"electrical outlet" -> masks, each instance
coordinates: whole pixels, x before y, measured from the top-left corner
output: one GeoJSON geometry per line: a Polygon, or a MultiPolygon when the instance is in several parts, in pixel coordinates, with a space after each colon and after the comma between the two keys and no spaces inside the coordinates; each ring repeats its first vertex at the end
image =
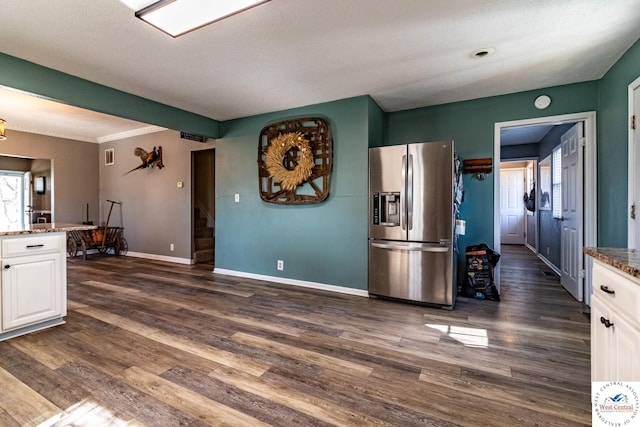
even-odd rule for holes
{"type": "Polygon", "coordinates": [[[277,263],[277,270],[282,271],[284,270],[284,264],[283,260],[278,260],[277,263]]]}
{"type": "Polygon", "coordinates": [[[174,251],[174,245],[172,242],[170,245],[170,251],[174,251]]]}

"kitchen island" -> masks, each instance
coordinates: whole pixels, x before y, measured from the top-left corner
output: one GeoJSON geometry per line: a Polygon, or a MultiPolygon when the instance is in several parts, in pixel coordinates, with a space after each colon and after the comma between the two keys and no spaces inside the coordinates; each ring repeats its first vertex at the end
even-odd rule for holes
{"type": "Polygon", "coordinates": [[[66,232],[74,230],[88,230],[98,228],[92,225],[49,223],[31,224],[18,228],[0,228],[0,262],[2,266],[0,293],[0,341],[65,323],[63,319],[67,312],[66,247],[66,232]]]}
{"type": "Polygon", "coordinates": [[[591,318],[591,359],[592,381],[640,381],[640,310],[640,251],[621,248],[585,248],[584,253],[594,258],[592,277],[591,318]]]}

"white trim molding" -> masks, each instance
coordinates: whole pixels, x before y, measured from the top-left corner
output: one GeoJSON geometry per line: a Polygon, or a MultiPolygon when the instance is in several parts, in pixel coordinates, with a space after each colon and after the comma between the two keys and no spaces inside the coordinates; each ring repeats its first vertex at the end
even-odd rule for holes
{"type": "Polygon", "coordinates": [[[93,143],[97,143],[97,138],[89,136],[72,134],[62,133],[52,131],[44,129],[39,129],[12,125],[7,127],[7,129],[20,132],[27,133],[35,134],[58,138],[93,143]]]}
{"type": "Polygon", "coordinates": [[[540,260],[550,268],[553,272],[557,274],[558,278],[561,276],[561,270],[552,263],[545,257],[542,254],[538,253],[537,255],[540,260]]]}
{"type": "Polygon", "coordinates": [[[160,255],[143,253],[127,251],[126,256],[148,259],[152,260],[163,261],[181,264],[194,264],[193,260],[189,259],[174,257],[160,255]]]}
{"type": "Polygon", "coordinates": [[[36,134],[58,138],[100,144],[106,142],[118,140],[167,130],[167,128],[152,125],[109,135],[96,137],[76,134],[56,132],[44,129],[39,129],[12,125],[7,127],[7,129],[20,132],[36,134]]]}
{"type": "MultiPolygon", "coordinates": [[[[636,174],[638,174],[638,167],[635,163],[635,159],[637,155],[634,140],[634,133],[630,125],[628,128],[628,198],[627,209],[631,209],[631,205],[635,203],[636,183],[636,174]]],[[[637,77],[628,87],[628,110],[627,115],[630,117],[635,108],[634,107],[634,91],[640,87],[640,77],[637,77]]],[[[635,240],[636,227],[635,222],[627,210],[628,220],[628,249],[637,249],[635,246],[636,238],[635,240]]],[[[639,126],[637,123],[636,128],[639,126]]],[[[636,211],[638,208],[636,205],[636,211]]]]}
{"type": "Polygon", "coordinates": [[[130,130],[109,135],[100,136],[96,138],[96,142],[101,144],[101,143],[124,139],[126,138],[148,134],[163,131],[168,129],[166,128],[152,125],[130,130]]]}
{"type": "Polygon", "coordinates": [[[217,268],[214,268],[213,273],[217,274],[241,277],[289,285],[314,289],[359,296],[368,297],[369,295],[367,290],[357,289],[339,286],[320,283],[286,278],[271,276],[217,268]]]}

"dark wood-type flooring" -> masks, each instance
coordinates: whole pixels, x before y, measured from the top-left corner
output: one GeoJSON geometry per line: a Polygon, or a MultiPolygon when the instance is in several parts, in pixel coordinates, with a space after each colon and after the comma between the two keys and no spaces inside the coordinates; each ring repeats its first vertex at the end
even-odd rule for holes
{"type": "Polygon", "coordinates": [[[541,271],[549,269],[524,247],[503,247],[502,252],[502,302],[459,298],[455,310],[450,311],[212,274],[208,266],[187,266],[132,258],[94,255],[88,260],[70,259],[68,263],[69,312],[64,325],[0,343],[0,426],[46,425],[65,426],[183,426],[228,425],[327,426],[331,425],[456,426],[557,426],[590,424],[590,340],[588,319],[581,313],[582,307],[561,288],[556,277],[545,276],[541,271]]]}

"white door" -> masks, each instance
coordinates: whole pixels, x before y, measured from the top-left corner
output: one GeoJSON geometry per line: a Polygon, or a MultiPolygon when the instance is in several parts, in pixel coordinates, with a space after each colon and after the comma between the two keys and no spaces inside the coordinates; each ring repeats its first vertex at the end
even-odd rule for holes
{"type": "Polygon", "coordinates": [[[577,123],[561,137],[562,168],[561,191],[562,206],[561,231],[561,284],[571,295],[579,301],[583,301],[583,279],[582,272],[583,266],[582,241],[583,194],[582,190],[583,180],[582,145],[584,141],[582,123],[577,123]]]}
{"type": "Polygon", "coordinates": [[[525,244],[525,210],[523,198],[525,191],[524,183],[525,179],[525,169],[502,169],[500,175],[500,204],[501,244],[525,244]]]}

